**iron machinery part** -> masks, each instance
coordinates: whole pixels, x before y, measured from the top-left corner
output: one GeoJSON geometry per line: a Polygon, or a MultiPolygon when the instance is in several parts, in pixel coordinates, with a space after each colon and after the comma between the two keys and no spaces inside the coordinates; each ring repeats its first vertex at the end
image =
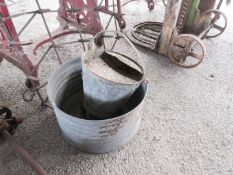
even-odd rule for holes
{"type": "Polygon", "coordinates": [[[158,22],[142,22],[144,23],[140,23],[134,26],[131,32],[132,33],[128,33],[128,36],[131,41],[135,44],[151,50],[156,50],[159,43],[160,36],[162,29],[163,24],[158,22]]]}
{"type": "Polygon", "coordinates": [[[18,125],[22,123],[23,122],[23,118],[21,117],[13,117],[11,111],[6,103],[2,101],[0,101],[0,138],[1,138],[10,144],[15,151],[20,155],[21,155],[24,160],[28,163],[37,174],[42,175],[47,175],[46,171],[42,168],[40,166],[37,162],[35,162],[31,155],[20,145],[16,142],[12,135],[13,135],[18,125]]]}
{"type": "Polygon", "coordinates": [[[110,25],[111,21],[115,23],[114,30],[118,30],[124,28],[126,24],[124,20],[121,8],[121,0],[113,0],[110,4],[109,0],[103,0],[99,3],[95,0],[91,0],[87,2],[83,0],[59,0],[59,9],[55,10],[41,8],[40,0],[34,0],[37,6],[36,10],[19,13],[12,15],[8,12],[8,7],[4,0],[0,0],[1,5],[0,8],[0,42],[3,44],[0,47],[0,62],[5,59],[22,70],[26,74],[26,78],[25,86],[32,90],[26,90],[24,94],[24,99],[28,102],[32,100],[35,93],[41,100],[42,106],[47,106],[46,101],[42,96],[39,90],[42,86],[37,74],[41,64],[46,58],[50,50],[54,49],[59,64],[62,64],[63,61],[58,49],[69,44],[81,43],[85,52],[85,42],[88,42],[93,38],[83,39],[82,34],[89,34],[93,35],[102,30],[106,30],[110,25]],[[36,16],[40,16],[47,33],[46,38],[40,39],[38,38],[32,42],[30,42],[30,46],[25,51],[24,45],[19,38],[20,34],[22,34],[35,18],[36,16]],[[60,23],[60,27],[53,32],[50,29],[46,18],[45,13],[58,13],[58,20],[60,23]],[[13,22],[13,18],[21,17],[25,15],[31,16],[26,22],[21,29],[17,33],[13,22]],[[79,39],[75,41],[64,42],[55,44],[55,39],[71,34],[79,34],[79,39]],[[45,43],[50,43],[50,45],[39,59],[34,59],[37,50],[45,43]],[[110,16],[106,26],[102,26],[99,13],[103,13],[110,16]]]}
{"type": "Polygon", "coordinates": [[[0,131],[5,130],[6,130],[12,134],[14,134],[16,129],[18,125],[22,123],[23,120],[22,117],[13,117],[12,114],[11,110],[9,108],[5,102],[1,101],[0,102],[0,131]]]}
{"type": "Polygon", "coordinates": [[[31,81],[29,80],[31,79],[26,79],[25,84],[26,87],[29,88],[33,88],[33,85],[31,81]]]}
{"type": "Polygon", "coordinates": [[[8,106],[5,102],[1,101],[0,102],[0,116],[4,116],[7,120],[8,119],[12,117],[12,114],[9,108],[8,107],[8,106]]]}
{"type": "Polygon", "coordinates": [[[154,8],[154,1],[152,0],[147,0],[147,2],[149,10],[153,10],[154,8]]]}
{"type": "Polygon", "coordinates": [[[183,32],[183,31],[185,27],[186,22],[189,14],[189,10],[192,4],[192,0],[182,0],[181,6],[180,9],[179,16],[177,20],[177,26],[176,24],[178,32],[179,33],[183,32]]]}
{"type": "Polygon", "coordinates": [[[201,12],[203,13],[208,10],[213,9],[215,8],[217,4],[215,3],[218,1],[219,1],[218,6],[222,4],[222,2],[220,2],[224,0],[202,0],[201,0],[198,7],[201,12]]]}
{"type": "Polygon", "coordinates": [[[203,60],[206,54],[206,48],[204,44],[200,38],[194,35],[190,34],[183,34],[178,36],[173,40],[173,41],[171,45],[171,55],[170,57],[172,61],[173,62],[179,66],[185,68],[192,68],[198,66],[203,60]],[[188,58],[190,58],[195,61],[193,62],[189,62],[188,58]]]}
{"type": "Polygon", "coordinates": [[[226,15],[222,12],[218,10],[215,9],[209,10],[205,12],[202,16],[200,20],[200,22],[203,17],[205,20],[205,16],[207,16],[211,14],[213,14],[214,15],[210,23],[209,29],[205,34],[203,38],[213,38],[218,36],[222,34],[225,30],[227,26],[227,19],[226,15]],[[217,22],[217,21],[221,19],[222,18],[224,22],[223,26],[221,26],[215,23],[217,22]],[[215,29],[219,32],[215,34],[213,34],[211,36],[210,32],[213,29],[215,29]]]}

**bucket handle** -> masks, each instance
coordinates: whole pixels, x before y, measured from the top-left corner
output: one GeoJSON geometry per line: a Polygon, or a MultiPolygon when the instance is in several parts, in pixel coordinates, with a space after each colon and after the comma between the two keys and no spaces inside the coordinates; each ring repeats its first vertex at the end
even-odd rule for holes
{"type": "MultiPolygon", "coordinates": [[[[120,31],[108,30],[103,30],[101,31],[94,36],[94,40],[99,39],[99,37],[106,32],[115,33],[119,35],[119,36],[123,36],[123,37],[127,42],[134,50],[137,55],[139,62],[139,64],[137,64],[141,67],[142,71],[143,78],[145,73],[144,71],[145,69],[144,70],[144,65],[142,59],[142,58],[138,51],[134,45],[128,38],[125,34],[120,31]]],[[[114,37],[114,35],[111,36],[107,35],[110,37],[114,37]]],[[[135,62],[134,60],[130,59],[131,61],[135,62]]],[[[95,44],[97,45],[96,42],[95,44]]]]}

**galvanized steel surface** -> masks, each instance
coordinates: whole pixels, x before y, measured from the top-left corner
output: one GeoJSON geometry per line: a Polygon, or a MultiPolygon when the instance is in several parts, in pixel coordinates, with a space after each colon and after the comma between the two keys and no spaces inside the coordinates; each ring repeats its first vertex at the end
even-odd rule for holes
{"type": "MultiPolygon", "coordinates": [[[[85,108],[93,115],[101,119],[106,118],[112,117],[112,116],[116,115],[119,110],[126,102],[131,96],[138,87],[142,81],[143,79],[134,83],[123,83],[111,81],[102,77],[98,76],[96,73],[89,69],[88,64],[92,61],[93,61],[95,55],[93,50],[85,52],[84,52],[82,56],[82,65],[83,75],[82,73],[85,101],[85,108]]],[[[124,57],[125,59],[129,59],[125,56],[124,57]]],[[[98,59],[100,58],[95,58],[98,59]]]]}
{"type": "Polygon", "coordinates": [[[140,123],[141,117],[140,113],[145,95],[147,91],[147,83],[143,82],[122,111],[122,113],[120,116],[109,119],[103,120],[89,120],[85,119],[85,116],[80,116],[76,117],[62,111],[61,109],[65,99],[68,99],[71,94],[80,91],[80,87],[82,88],[81,72],[82,72],[80,59],[75,59],[66,63],[57,69],[52,75],[49,80],[47,92],[50,100],[52,104],[61,130],[64,137],[68,142],[77,147],[81,150],[86,152],[97,153],[104,153],[114,151],[116,150],[133,138],[137,131],[140,123]]]}

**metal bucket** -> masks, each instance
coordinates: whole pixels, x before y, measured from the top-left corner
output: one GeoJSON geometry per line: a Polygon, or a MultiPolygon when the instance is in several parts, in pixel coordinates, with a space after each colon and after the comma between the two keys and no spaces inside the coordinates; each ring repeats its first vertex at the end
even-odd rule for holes
{"type": "MultiPolygon", "coordinates": [[[[118,68],[123,70],[123,66],[126,74],[131,68],[131,72],[136,72],[134,76],[134,82],[127,82],[126,80],[123,82],[118,82],[101,76],[97,74],[93,71],[89,69],[89,64],[96,59],[100,59],[99,56],[96,56],[101,49],[93,49],[87,51],[82,54],[83,85],[84,93],[84,105],[87,111],[98,118],[106,117],[104,118],[110,118],[117,114],[122,106],[124,106],[127,101],[135,91],[144,79],[144,70],[143,66],[136,61],[122,54],[107,50],[103,50],[104,55],[105,54],[109,56],[105,58],[107,65],[107,61],[111,62],[110,59],[110,54],[114,54],[116,56],[113,60],[111,57],[113,65],[119,63],[118,68]],[[140,72],[138,75],[136,70],[124,63],[116,59],[118,56],[130,62],[140,70],[140,72]]],[[[141,60],[140,54],[138,55],[140,62],[141,60]]],[[[97,71],[101,71],[101,67],[100,69],[97,71]]]]}
{"type": "Polygon", "coordinates": [[[123,145],[130,141],[136,134],[140,123],[141,117],[140,115],[143,103],[147,90],[147,83],[143,81],[132,96],[120,111],[120,114],[110,119],[100,120],[96,120],[90,116],[88,116],[82,105],[83,95],[81,59],[74,59],[64,64],[55,71],[51,76],[48,82],[47,93],[56,115],[57,120],[63,136],[69,143],[77,147],[79,150],[92,153],[105,153],[117,150],[123,145]]]}

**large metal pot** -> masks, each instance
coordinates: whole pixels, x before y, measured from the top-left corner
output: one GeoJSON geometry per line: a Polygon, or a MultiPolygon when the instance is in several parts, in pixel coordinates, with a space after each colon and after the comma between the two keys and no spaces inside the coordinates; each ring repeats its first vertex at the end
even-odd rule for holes
{"type": "Polygon", "coordinates": [[[56,115],[59,126],[65,139],[74,146],[83,151],[93,153],[104,153],[114,151],[131,140],[137,132],[141,118],[140,114],[145,96],[147,91],[147,83],[143,81],[118,115],[110,119],[100,120],[96,120],[88,115],[82,106],[83,97],[82,76],[81,59],[74,59],[64,64],[55,71],[51,76],[48,82],[47,93],[56,115]]]}

